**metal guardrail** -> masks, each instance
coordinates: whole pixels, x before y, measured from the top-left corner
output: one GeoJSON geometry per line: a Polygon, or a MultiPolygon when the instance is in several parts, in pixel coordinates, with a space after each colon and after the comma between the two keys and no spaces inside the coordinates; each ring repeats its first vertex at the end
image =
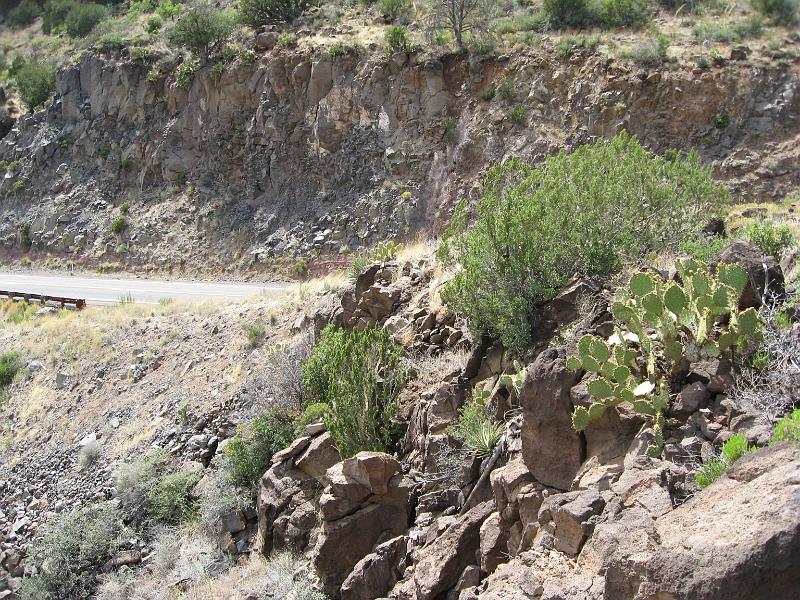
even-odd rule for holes
{"type": "Polygon", "coordinates": [[[16,292],[0,290],[0,298],[7,298],[13,301],[24,301],[28,302],[35,301],[39,301],[43,306],[49,302],[59,304],[63,308],[67,305],[72,305],[79,310],[85,308],[86,304],[85,299],[78,299],[45,295],[22,292],[16,292]]]}

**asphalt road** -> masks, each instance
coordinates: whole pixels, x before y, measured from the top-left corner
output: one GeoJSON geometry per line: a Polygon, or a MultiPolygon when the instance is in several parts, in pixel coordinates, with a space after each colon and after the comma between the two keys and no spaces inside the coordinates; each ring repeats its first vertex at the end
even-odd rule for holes
{"type": "Polygon", "coordinates": [[[171,281],[164,281],[74,276],[58,274],[32,274],[0,272],[0,290],[13,292],[39,294],[80,299],[85,299],[87,304],[100,305],[113,305],[123,299],[145,304],[156,304],[165,299],[194,301],[213,300],[233,300],[261,294],[277,293],[287,290],[288,286],[277,284],[218,283],[171,281]]]}

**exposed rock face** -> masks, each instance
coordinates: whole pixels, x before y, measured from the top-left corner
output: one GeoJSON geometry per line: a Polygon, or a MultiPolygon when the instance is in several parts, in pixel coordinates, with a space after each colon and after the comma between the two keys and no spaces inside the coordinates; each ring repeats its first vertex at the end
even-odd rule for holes
{"type": "Polygon", "coordinates": [[[371,553],[358,562],[341,587],[341,600],[370,600],[385,595],[402,576],[404,570],[407,565],[407,559],[408,537],[400,536],[380,545],[371,553]]]}
{"type": "MultiPolygon", "coordinates": [[[[333,466],[327,471],[326,478],[329,483],[320,499],[320,510],[323,520],[319,537],[313,552],[313,560],[316,571],[328,593],[338,595],[341,586],[351,573],[358,562],[374,551],[379,544],[406,532],[409,524],[409,486],[403,479],[400,463],[389,455],[375,452],[362,452],[333,466]]],[[[352,581],[349,587],[355,590],[359,587],[352,581]]],[[[370,571],[366,565],[362,565],[363,570],[370,571]]]]}
{"type": "Polygon", "coordinates": [[[534,478],[542,484],[564,490],[569,488],[585,457],[585,442],[572,426],[571,416],[573,407],[570,397],[570,389],[580,380],[580,373],[566,369],[566,351],[552,349],[541,353],[527,369],[525,383],[520,395],[520,401],[523,408],[524,424],[522,432],[522,450],[524,461],[534,478]]]}

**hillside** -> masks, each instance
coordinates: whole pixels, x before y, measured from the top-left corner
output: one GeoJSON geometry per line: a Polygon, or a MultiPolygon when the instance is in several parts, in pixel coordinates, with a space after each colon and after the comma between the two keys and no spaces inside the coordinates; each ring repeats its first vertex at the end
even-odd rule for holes
{"type": "Polygon", "coordinates": [[[261,0],[226,2],[23,0],[0,8],[0,286],[6,270],[190,279],[284,280],[288,291],[233,301],[135,303],[132,297],[79,311],[0,299],[0,600],[531,600],[791,600],[800,588],[800,319],[797,294],[800,174],[800,10],[795,0],[672,3],[635,0],[502,2],[381,0],[375,4],[261,0]]]}

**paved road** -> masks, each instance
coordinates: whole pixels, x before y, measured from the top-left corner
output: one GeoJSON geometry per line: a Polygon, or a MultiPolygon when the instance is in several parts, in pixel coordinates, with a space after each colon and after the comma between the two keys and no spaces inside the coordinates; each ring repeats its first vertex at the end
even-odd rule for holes
{"type": "Polygon", "coordinates": [[[261,294],[278,293],[287,289],[286,285],[272,284],[219,283],[143,280],[131,279],[127,280],[97,277],[72,276],[60,274],[33,274],[0,272],[0,290],[85,299],[88,304],[101,305],[115,304],[124,298],[138,303],[155,304],[164,299],[197,301],[202,300],[223,300],[238,299],[261,294]]]}

